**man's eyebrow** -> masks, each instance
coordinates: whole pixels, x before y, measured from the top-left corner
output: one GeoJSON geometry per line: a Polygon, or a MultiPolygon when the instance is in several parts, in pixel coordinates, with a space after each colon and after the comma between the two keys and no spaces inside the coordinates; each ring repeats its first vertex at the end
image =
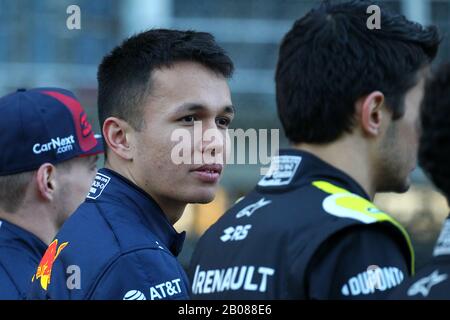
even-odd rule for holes
{"type": "Polygon", "coordinates": [[[184,103],[175,110],[174,113],[181,113],[191,111],[201,111],[206,109],[204,106],[198,103],[184,103]]]}
{"type": "Polygon", "coordinates": [[[234,106],[233,105],[229,105],[229,106],[224,107],[223,111],[226,113],[235,114],[236,112],[236,110],[234,106]]]}
{"type": "MultiPolygon", "coordinates": [[[[191,112],[196,111],[208,111],[208,108],[203,105],[199,103],[185,103],[178,107],[174,112],[175,113],[191,112]]],[[[235,108],[232,104],[227,106],[223,107],[222,112],[227,113],[234,114],[235,112],[235,108]]]]}

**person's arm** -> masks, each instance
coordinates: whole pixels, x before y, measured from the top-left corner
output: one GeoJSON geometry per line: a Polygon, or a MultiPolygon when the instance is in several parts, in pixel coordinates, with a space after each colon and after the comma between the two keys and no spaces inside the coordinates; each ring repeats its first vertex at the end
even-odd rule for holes
{"type": "Polygon", "coordinates": [[[18,287],[17,286],[7,268],[0,262],[0,300],[20,300],[24,298],[25,297],[22,297],[18,287]]]}
{"type": "Polygon", "coordinates": [[[126,254],[118,258],[106,271],[88,299],[127,300],[148,300],[183,299],[189,299],[187,280],[184,272],[176,261],[165,252],[161,250],[149,249],[145,249],[126,254]]]}
{"type": "Polygon", "coordinates": [[[386,299],[393,289],[399,285],[409,274],[407,261],[396,240],[382,226],[374,225],[362,225],[347,229],[333,236],[324,243],[316,253],[309,266],[307,274],[308,294],[311,299],[386,299]]]}

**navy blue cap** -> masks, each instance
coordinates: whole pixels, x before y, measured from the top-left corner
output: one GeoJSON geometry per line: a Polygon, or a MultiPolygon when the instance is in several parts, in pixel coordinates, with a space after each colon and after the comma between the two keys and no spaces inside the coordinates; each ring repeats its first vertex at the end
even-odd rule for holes
{"type": "Polygon", "coordinates": [[[55,164],[80,156],[88,156],[103,153],[103,146],[101,136],[94,135],[91,125],[88,121],[85,111],[73,93],[67,90],[59,88],[36,88],[31,90],[19,89],[15,92],[0,98],[0,176],[8,175],[35,170],[47,162],[55,164]]]}

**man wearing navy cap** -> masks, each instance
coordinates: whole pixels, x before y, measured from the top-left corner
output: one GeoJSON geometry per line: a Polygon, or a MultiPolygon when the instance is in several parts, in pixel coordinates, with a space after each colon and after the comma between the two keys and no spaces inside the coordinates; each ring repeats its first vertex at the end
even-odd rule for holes
{"type": "Polygon", "coordinates": [[[96,173],[97,154],[103,152],[102,142],[96,139],[82,107],[71,91],[57,88],[37,88],[29,90],[20,89],[16,92],[0,98],[0,265],[0,299],[24,299],[30,285],[30,281],[42,256],[63,223],[83,200],[96,173]]]}

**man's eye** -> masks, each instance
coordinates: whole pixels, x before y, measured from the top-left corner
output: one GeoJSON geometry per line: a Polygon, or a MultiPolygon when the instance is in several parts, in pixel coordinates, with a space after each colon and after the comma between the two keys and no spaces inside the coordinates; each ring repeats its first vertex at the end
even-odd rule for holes
{"type": "Polygon", "coordinates": [[[227,128],[230,125],[231,121],[230,119],[226,118],[218,118],[216,121],[216,122],[218,126],[227,128]]]}
{"type": "Polygon", "coordinates": [[[178,121],[182,121],[181,122],[186,124],[190,124],[194,123],[195,120],[196,122],[196,117],[194,116],[187,116],[182,118],[178,121]]]}

